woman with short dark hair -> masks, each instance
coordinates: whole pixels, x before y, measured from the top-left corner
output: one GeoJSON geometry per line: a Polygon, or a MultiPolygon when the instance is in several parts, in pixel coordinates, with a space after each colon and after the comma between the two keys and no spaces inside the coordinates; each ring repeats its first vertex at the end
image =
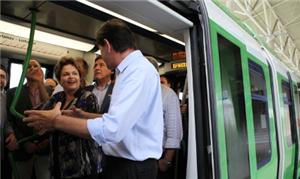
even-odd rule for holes
{"type": "MultiPolygon", "coordinates": [[[[101,167],[101,149],[99,145],[91,139],[84,139],[59,131],[53,131],[50,138],[51,150],[50,149],[51,165],[51,174],[56,179],[68,178],[85,179],[99,179],[101,167]]],[[[55,75],[64,90],[53,95],[49,101],[42,107],[45,109],[50,109],[58,102],[62,102],[61,110],[73,109],[74,108],[79,108],[84,111],[93,113],[97,113],[99,110],[97,99],[92,93],[81,88],[81,73],[77,64],[73,58],[69,58],[63,57],[55,67],[55,75]]]]}

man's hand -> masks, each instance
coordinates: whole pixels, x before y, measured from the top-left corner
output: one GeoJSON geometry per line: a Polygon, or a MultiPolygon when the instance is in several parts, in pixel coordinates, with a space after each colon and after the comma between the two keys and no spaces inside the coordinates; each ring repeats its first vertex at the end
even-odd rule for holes
{"type": "Polygon", "coordinates": [[[40,135],[41,134],[42,134],[49,130],[52,130],[55,126],[55,121],[57,118],[57,117],[61,115],[60,106],[61,108],[61,102],[58,102],[55,107],[51,110],[28,110],[23,113],[28,116],[24,118],[23,121],[28,123],[27,125],[30,127],[32,127],[38,131],[40,135]]]}
{"type": "Polygon", "coordinates": [[[159,167],[160,171],[164,172],[168,170],[168,169],[171,165],[171,162],[166,160],[167,159],[160,159],[159,162],[159,167]]]}
{"type": "Polygon", "coordinates": [[[17,150],[19,147],[17,141],[17,140],[14,133],[13,132],[9,134],[5,141],[6,145],[7,143],[6,147],[11,151],[17,150]]]}
{"type": "Polygon", "coordinates": [[[182,114],[186,114],[188,110],[187,108],[187,104],[184,104],[180,106],[180,110],[182,114]]]}

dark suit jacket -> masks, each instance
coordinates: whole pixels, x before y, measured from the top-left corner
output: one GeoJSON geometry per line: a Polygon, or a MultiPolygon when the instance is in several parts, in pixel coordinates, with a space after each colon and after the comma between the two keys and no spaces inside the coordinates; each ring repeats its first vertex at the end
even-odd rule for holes
{"type": "MultiPolygon", "coordinates": [[[[109,109],[111,97],[112,92],[114,85],[114,83],[111,83],[108,87],[107,91],[103,100],[103,103],[98,105],[101,106],[100,109],[100,114],[107,113],[109,109]]],[[[85,89],[92,92],[95,87],[95,85],[88,85],[90,86],[86,86],[85,89]]]]}
{"type": "MultiPolygon", "coordinates": [[[[10,107],[12,103],[16,90],[16,88],[12,88],[7,91],[7,118],[11,125],[16,136],[17,140],[19,140],[33,135],[36,134],[35,130],[32,128],[27,126],[27,124],[22,121],[22,119],[15,117],[9,110],[10,107]]],[[[19,98],[16,105],[16,111],[22,114],[24,114],[24,110],[28,110],[33,108],[29,95],[29,89],[27,85],[23,85],[19,98]]],[[[20,146],[20,149],[17,150],[13,152],[13,155],[16,161],[22,161],[29,160],[32,156],[32,154],[28,154],[25,149],[25,146],[20,146]]],[[[44,135],[36,138],[32,141],[30,142],[36,142],[44,140],[49,136],[44,135]]],[[[41,150],[36,153],[39,154],[44,155],[49,153],[49,149],[44,149],[46,150],[41,150]]]]}

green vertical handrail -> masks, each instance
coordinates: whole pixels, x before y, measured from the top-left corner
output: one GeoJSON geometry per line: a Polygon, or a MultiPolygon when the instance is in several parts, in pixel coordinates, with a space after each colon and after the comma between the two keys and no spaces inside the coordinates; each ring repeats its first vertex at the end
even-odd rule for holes
{"type": "MultiPolygon", "coordinates": [[[[36,14],[37,10],[33,9],[31,9],[32,18],[31,20],[31,24],[30,35],[27,50],[24,64],[23,65],[23,69],[19,83],[17,88],[11,105],[9,109],[12,114],[13,115],[18,118],[24,118],[24,115],[19,113],[15,108],[21,92],[27,71],[29,63],[31,56],[32,49],[34,37],[36,22],[36,14]]],[[[17,170],[16,164],[14,160],[11,151],[9,154],[9,157],[13,172],[13,175],[15,179],[20,179],[20,177],[17,170]]],[[[21,145],[32,138],[33,138],[37,135],[33,135],[25,138],[18,141],[18,144],[21,145]]]]}
{"type": "Polygon", "coordinates": [[[13,157],[12,152],[9,152],[8,155],[9,159],[12,169],[14,179],[20,179],[20,177],[17,170],[16,164],[13,157]]]}
{"type": "Polygon", "coordinates": [[[26,72],[27,74],[27,70],[29,63],[30,59],[32,50],[34,36],[36,21],[36,10],[31,10],[32,16],[31,24],[30,35],[27,50],[25,61],[23,65],[23,69],[20,81],[19,82],[18,86],[11,105],[10,108],[10,112],[16,117],[20,118],[24,118],[24,116],[18,112],[16,111],[15,107],[21,92],[25,78],[26,72]]]}

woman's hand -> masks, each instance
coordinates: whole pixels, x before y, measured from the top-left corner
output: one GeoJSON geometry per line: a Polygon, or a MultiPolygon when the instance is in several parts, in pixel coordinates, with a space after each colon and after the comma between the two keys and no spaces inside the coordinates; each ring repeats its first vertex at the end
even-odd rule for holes
{"type": "Polygon", "coordinates": [[[13,132],[9,134],[5,141],[6,145],[7,148],[11,151],[17,150],[19,147],[18,142],[17,144],[17,140],[14,133],[13,132]]]}
{"type": "Polygon", "coordinates": [[[75,108],[75,107],[69,110],[62,110],[62,114],[68,116],[79,118],[88,119],[93,119],[98,118],[102,116],[102,114],[94,113],[86,112],[79,108],[75,108]]]}
{"type": "Polygon", "coordinates": [[[84,117],[84,111],[79,108],[73,107],[72,109],[66,110],[62,110],[62,115],[71,116],[71,117],[75,117],[79,118],[84,117]]]}

